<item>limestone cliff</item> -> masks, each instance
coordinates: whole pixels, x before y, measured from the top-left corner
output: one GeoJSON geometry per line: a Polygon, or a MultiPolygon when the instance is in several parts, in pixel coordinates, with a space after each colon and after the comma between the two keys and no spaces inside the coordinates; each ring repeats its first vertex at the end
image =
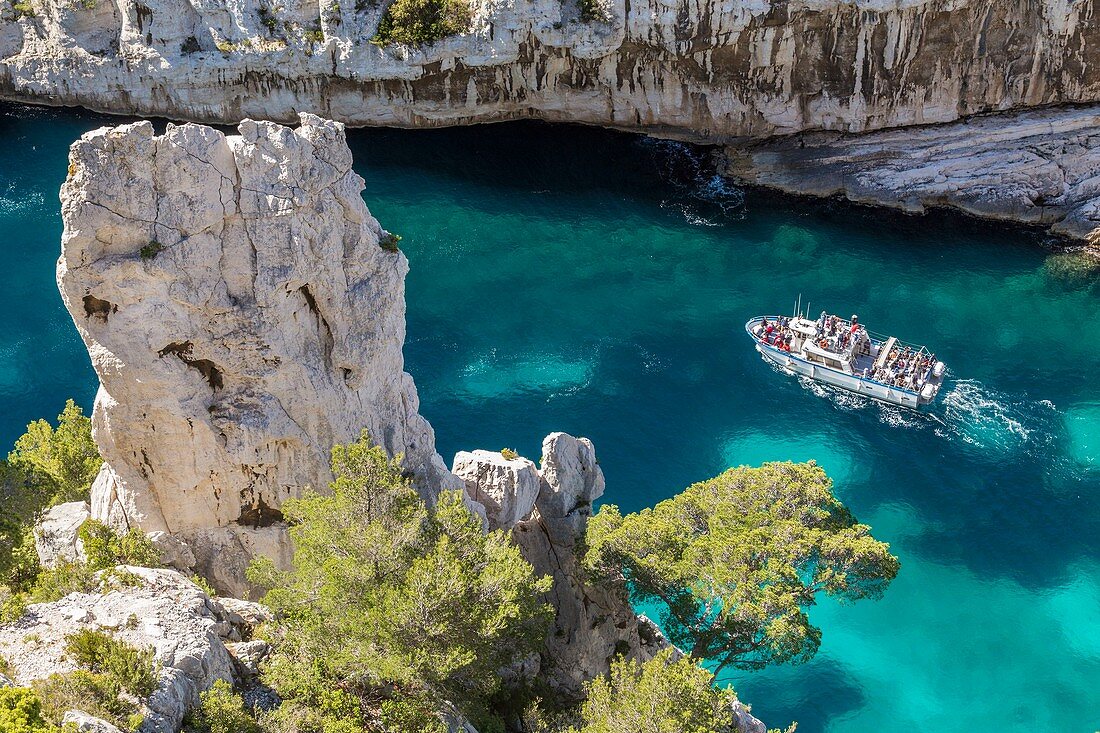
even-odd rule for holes
{"type": "Polygon", "coordinates": [[[413,379],[403,369],[405,256],[379,245],[383,232],[362,201],[363,180],[353,171],[342,125],[303,115],[300,129],[246,120],[233,137],[200,125],[170,126],[162,137],[146,122],[90,132],[72,146],[68,179],[62,188],[63,248],[57,275],[63,298],[88,349],[101,384],[93,414],[93,434],[106,463],[92,488],[92,516],[115,525],[167,532],[188,544],[197,569],[228,595],[247,593],[242,571],[256,552],[286,562],[289,550],[278,507],[308,486],[323,490],[331,479],[327,460],[332,444],[354,440],[364,427],[390,454],[405,453],[405,464],[427,499],[444,486],[461,487],[435,452],[433,431],[420,414],[413,379]]]}
{"type": "Polygon", "coordinates": [[[475,0],[471,31],[423,48],[371,45],[386,0],[28,0],[4,5],[0,25],[0,96],[24,100],[207,121],[233,122],[249,117],[290,121],[302,110],[353,123],[426,127],[531,117],[621,127],[710,142],[824,129],[850,132],[953,120],[970,114],[1040,105],[1100,101],[1100,65],[1092,63],[1100,42],[1100,23],[1095,0],[796,0],[792,1],[604,0],[605,20],[581,21],[576,0],[475,0]]]}
{"type": "Polygon", "coordinates": [[[727,149],[723,173],[743,181],[796,193],[823,196],[842,195],[854,201],[920,212],[930,207],[953,207],[981,217],[1048,225],[1057,233],[1098,242],[1100,230],[1100,107],[1047,109],[981,117],[953,123],[849,135],[822,132],[753,143],[727,149]]]}

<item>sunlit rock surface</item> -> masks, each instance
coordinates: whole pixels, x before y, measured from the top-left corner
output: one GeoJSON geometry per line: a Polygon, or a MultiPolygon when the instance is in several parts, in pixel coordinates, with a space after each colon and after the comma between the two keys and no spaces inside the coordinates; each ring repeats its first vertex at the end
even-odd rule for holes
{"type": "Polygon", "coordinates": [[[362,201],[363,180],[353,171],[342,125],[306,115],[297,131],[273,123],[243,122],[236,136],[198,125],[170,126],[162,137],[146,122],[92,131],[72,146],[69,176],[61,192],[64,231],[58,278],[64,301],[86,344],[101,383],[93,415],[94,436],[106,463],[92,489],[92,516],[115,526],[170,533],[189,546],[170,551],[177,568],[193,556],[194,568],[228,596],[248,593],[243,571],[256,553],[287,564],[290,550],[279,506],[308,487],[324,490],[330,481],[329,452],[333,444],[355,440],[363,428],[391,454],[404,453],[406,466],[422,494],[430,500],[442,487],[461,488],[435,451],[433,431],[420,414],[413,379],[403,369],[405,256],[378,245],[383,232],[362,201]]]}
{"type": "Polygon", "coordinates": [[[873,132],[860,135],[815,133],[727,148],[725,173],[741,180],[790,192],[823,196],[842,195],[852,200],[920,212],[929,207],[950,206],[983,217],[1050,225],[1053,231],[1077,238],[1097,240],[1100,218],[1100,106],[1032,111],[976,118],[949,124],[873,132]]]}
{"type": "Polygon", "coordinates": [[[815,129],[858,131],[954,120],[965,115],[1033,106],[1100,101],[1100,71],[1094,61],[1100,42],[1100,25],[1095,0],[909,0],[696,2],[692,0],[604,0],[605,19],[583,22],[575,0],[476,0],[470,32],[419,48],[372,45],[385,2],[270,3],[265,0],[90,0],[30,0],[29,16],[5,4],[0,21],[0,96],[53,104],[80,104],[109,112],[153,114],[199,121],[237,122],[246,116],[292,122],[301,110],[352,123],[426,127],[531,117],[621,127],[709,141],[776,135],[815,129]]]}
{"type": "Polygon", "coordinates": [[[144,733],[171,733],[178,730],[186,712],[199,703],[199,695],[218,680],[233,681],[233,663],[224,642],[249,634],[252,628],[188,580],[175,571],[130,567],[124,570],[139,579],[139,584],[125,586],[118,584],[102,593],[73,593],[59,601],[29,606],[21,618],[0,627],[0,655],[13,667],[15,683],[22,685],[77,668],[65,653],[66,637],[82,629],[102,631],[142,649],[153,649],[157,672],[157,687],[144,702],[145,720],[140,730],[144,733]]]}

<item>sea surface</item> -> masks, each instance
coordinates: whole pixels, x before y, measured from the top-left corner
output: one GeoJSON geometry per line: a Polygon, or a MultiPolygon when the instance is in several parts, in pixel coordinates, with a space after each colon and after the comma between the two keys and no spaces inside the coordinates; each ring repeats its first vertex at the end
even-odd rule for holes
{"type": "MultiPolygon", "coordinates": [[[[536,458],[543,435],[558,429],[593,438],[608,481],[606,500],[636,511],[733,465],[783,459],[819,461],[833,477],[837,494],[901,557],[902,572],[881,601],[842,606],[826,600],[810,612],[825,634],[819,655],[809,664],[732,675],[728,681],[771,727],[798,720],[801,733],[1096,731],[1100,725],[1100,282],[1064,271],[1041,234],[939,214],[917,218],[738,189],[714,177],[709,152],[592,129],[525,123],[439,131],[357,130],[349,134],[369,207],[386,228],[401,234],[409,261],[407,362],[445,458],[460,449],[509,447],[536,458]],[[942,399],[930,412],[918,415],[797,381],[761,361],[742,328],[752,315],[790,311],[799,293],[813,312],[857,313],[872,329],[930,345],[951,369],[942,399]]],[[[6,274],[0,321],[0,444],[8,446],[32,418],[56,415],[69,395],[90,409],[96,384],[86,353],[56,292],[54,270],[61,230],[57,192],[66,172],[67,147],[78,134],[113,120],[83,113],[0,106],[0,238],[6,274]]]]}

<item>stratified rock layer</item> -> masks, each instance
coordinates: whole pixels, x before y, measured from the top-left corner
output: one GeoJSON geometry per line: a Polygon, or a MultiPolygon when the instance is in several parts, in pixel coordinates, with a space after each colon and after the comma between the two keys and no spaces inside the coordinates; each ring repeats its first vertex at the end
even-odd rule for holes
{"type": "Polygon", "coordinates": [[[685,0],[604,0],[605,20],[582,21],[576,0],[474,1],[470,32],[419,48],[371,45],[386,2],[270,2],[266,0],[93,0],[29,0],[29,14],[5,4],[0,25],[0,95],[10,98],[205,121],[235,122],[248,116],[291,121],[301,109],[351,123],[424,127],[534,117],[635,129],[711,141],[822,129],[857,131],[953,120],[965,115],[1031,106],[1100,101],[1100,20],[1095,0],[862,0],[755,0],[709,3],[685,0]]]}
{"type": "Polygon", "coordinates": [[[363,428],[390,453],[405,453],[405,464],[427,499],[444,486],[462,487],[435,452],[433,431],[418,413],[418,399],[411,377],[403,371],[405,256],[378,246],[382,231],[359,196],[365,183],[354,171],[342,125],[306,115],[297,131],[272,123],[242,122],[235,137],[198,125],[170,126],[162,137],[146,122],[91,131],[72,146],[69,176],[61,192],[64,233],[58,276],[63,298],[87,346],[101,383],[93,415],[94,436],[106,463],[92,490],[92,516],[112,524],[170,533],[190,545],[196,568],[227,595],[245,595],[244,570],[253,554],[263,554],[285,564],[290,556],[279,506],[308,487],[325,490],[330,480],[329,452],[333,444],[355,440],[363,428]]]}
{"type": "Polygon", "coordinates": [[[928,207],[949,206],[983,217],[1050,225],[1053,231],[1077,238],[1097,239],[1100,222],[1100,107],[1055,109],[974,118],[964,122],[851,135],[819,132],[727,149],[725,173],[741,180],[796,193],[824,196],[842,195],[852,200],[919,212],[928,207]]]}

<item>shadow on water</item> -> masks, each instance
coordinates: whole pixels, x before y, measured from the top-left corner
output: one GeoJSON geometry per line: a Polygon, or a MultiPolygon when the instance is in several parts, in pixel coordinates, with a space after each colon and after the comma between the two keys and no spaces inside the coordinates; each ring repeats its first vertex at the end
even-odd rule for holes
{"type": "MultiPolygon", "coordinates": [[[[785,675],[782,683],[777,685],[773,679],[762,683],[750,675],[739,675],[733,685],[739,697],[747,701],[759,701],[751,706],[753,714],[766,721],[769,727],[782,729],[791,722],[798,721],[797,733],[824,733],[829,727],[829,721],[839,719],[861,708],[865,702],[865,694],[859,683],[851,678],[840,664],[828,659],[818,659],[813,662],[813,676],[797,674],[797,668],[793,668],[794,674],[785,675]]],[[[729,683],[729,680],[720,679],[718,684],[729,683]]]]}

